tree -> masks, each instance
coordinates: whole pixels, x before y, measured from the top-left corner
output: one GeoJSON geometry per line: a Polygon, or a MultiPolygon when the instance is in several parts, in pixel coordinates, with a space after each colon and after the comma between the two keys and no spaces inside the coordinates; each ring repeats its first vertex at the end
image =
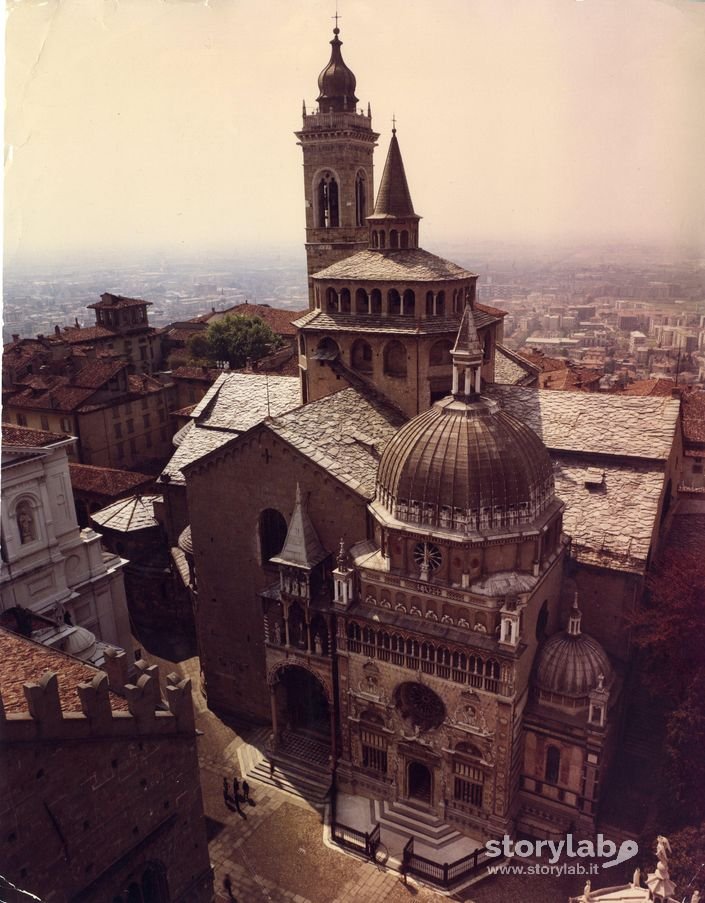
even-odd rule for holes
{"type": "Polygon", "coordinates": [[[635,641],[641,651],[642,673],[648,688],[663,701],[666,707],[665,742],[666,761],[664,807],[661,818],[667,820],[669,829],[698,824],[705,819],[705,556],[692,549],[671,547],[666,552],[660,564],[648,581],[649,596],[645,608],[634,615],[635,641]]]}
{"type": "Polygon", "coordinates": [[[198,333],[189,340],[189,350],[193,358],[212,362],[227,361],[232,369],[239,369],[245,366],[248,361],[255,361],[284,344],[282,339],[258,316],[239,316],[227,315],[211,323],[205,333],[198,333]]]}

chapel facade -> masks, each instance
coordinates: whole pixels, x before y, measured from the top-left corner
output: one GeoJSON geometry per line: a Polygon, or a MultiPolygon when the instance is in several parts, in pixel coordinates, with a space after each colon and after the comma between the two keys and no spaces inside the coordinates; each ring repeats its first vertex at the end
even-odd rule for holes
{"type": "MultiPolygon", "coordinates": [[[[584,632],[583,615],[565,564],[573,551],[564,523],[566,487],[571,487],[572,524],[592,523],[599,502],[633,472],[629,462],[605,465],[601,496],[580,461],[557,464],[553,431],[563,429],[565,411],[542,408],[536,392],[520,416],[493,386],[494,343],[501,329],[501,314],[476,303],[475,274],[424,251],[418,244],[418,226],[395,133],[371,214],[343,226],[342,211],[361,210],[355,187],[362,156],[343,169],[347,136],[318,131],[326,118],[365,122],[365,204],[371,199],[373,140],[369,119],[353,109],[355,79],[342,61],[336,29],[331,62],[319,78],[319,110],[299,134],[305,162],[311,310],[297,321],[302,405],[270,412],[229,431],[228,374],[211,389],[170,469],[186,488],[184,511],[190,522],[178,542],[194,607],[204,691],[212,708],[271,725],[272,754],[321,762],[339,789],[376,800],[411,804],[478,838],[520,833],[555,838],[576,827],[594,832],[622,705],[624,662],[604,650],[609,638],[584,632]],[[337,221],[329,209],[335,191],[346,199],[337,221]],[[437,343],[443,343],[443,357],[430,364],[437,343]]],[[[668,491],[655,484],[644,519],[647,531],[655,530],[668,491]]],[[[603,411],[588,409],[582,422],[601,423],[600,455],[611,454],[603,411]]],[[[633,445],[639,424],[613,439],[617,449],[633,445]]],[[[349,154],[363,154],[356,136],[349,154]]],[[[670,433],[664,425],[664,456],[670,433]]]]}

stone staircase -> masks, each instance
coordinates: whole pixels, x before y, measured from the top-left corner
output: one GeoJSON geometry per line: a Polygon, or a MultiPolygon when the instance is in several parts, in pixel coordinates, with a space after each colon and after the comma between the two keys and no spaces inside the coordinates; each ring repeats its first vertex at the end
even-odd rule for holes
{"type": "Polygon", "coordinates": [[[241,775],[250,783],[254,781],[266,786],[272,787],[305,801],[316,808],[323,808],[331,785],[331,774],[329,768],[329,753],[326,746],[312,739],[285,732],[282,738],[282,745],[274,752],[265,744],[244,744],[237,750],[241,775]],[[274,762],[273,773],[270,767],[274,762]]]}
{"type": "MultiPolygon", "coordinates": [[[[371,816],[374,822],[379,821],[383,839],[392,834],[403,845],[410,837],[414,837],[416,852],[437,862],[452,861],[459,858],[459,850],[461,855],[472,852],[479,843],[464,835],[437,816],[428,812],[425,808],[416,806],[410,801],[400,801],[392,802],[375,800],[370,802],[371,816]]],[[[395,848],[397,843],[392,842],[391,847],[395,848]]]]}

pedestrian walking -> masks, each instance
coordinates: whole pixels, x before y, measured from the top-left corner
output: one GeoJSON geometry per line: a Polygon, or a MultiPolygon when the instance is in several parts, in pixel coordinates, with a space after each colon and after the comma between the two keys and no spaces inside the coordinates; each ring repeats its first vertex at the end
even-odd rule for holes
{"type": "Polygon", "coordinates": [[[269,759],[269,772],[270,778],[273,777],[275,769],[275,763],[273,759],[269,759]]]}
{"type": "Polygon", "coordinates": [[[233,796],[236,801],[238,800],[239,790],[239,781],[237,777],[233,777],[233,796]]]}
{"type": "Polygon", "coordinates": [[[224,888],[228,894],[228,896],[231,901],[236,899],[233,894],[232,881],[230,875],[226,873],[223,883],[224,888]]]}
{"type": "Polygon", "coordinates": [[[249,785],[247,781],[243,781],[242,785],[243,797],[245,802],[249,802],[249,789],[250,791],[249,785]]]}

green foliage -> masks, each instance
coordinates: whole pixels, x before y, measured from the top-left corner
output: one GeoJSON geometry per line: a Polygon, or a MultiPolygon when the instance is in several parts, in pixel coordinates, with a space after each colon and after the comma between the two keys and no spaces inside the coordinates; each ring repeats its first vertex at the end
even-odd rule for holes
{"type": "Polygon", "coordinates": [[[705,820],[697,826],[690,826],[670,835],[669,840],[672,850],[672,854],[668,860],[669,873],[676,886],[677,899],[681,899],[684,894],[688,900],[693,890],[705,888],[705,820]]]}
{"type": "Polygon", "coordinates": [[[254,316],[238,316],[229,315],[211,323],[205,333],[198,333],[189,339],[188,347],[192,358],[212,362],[227,361],[232,369],[239,369],[245,366],[248,360],[255,361],[282,345],[282,341],[261,318],[254,316]]]}

